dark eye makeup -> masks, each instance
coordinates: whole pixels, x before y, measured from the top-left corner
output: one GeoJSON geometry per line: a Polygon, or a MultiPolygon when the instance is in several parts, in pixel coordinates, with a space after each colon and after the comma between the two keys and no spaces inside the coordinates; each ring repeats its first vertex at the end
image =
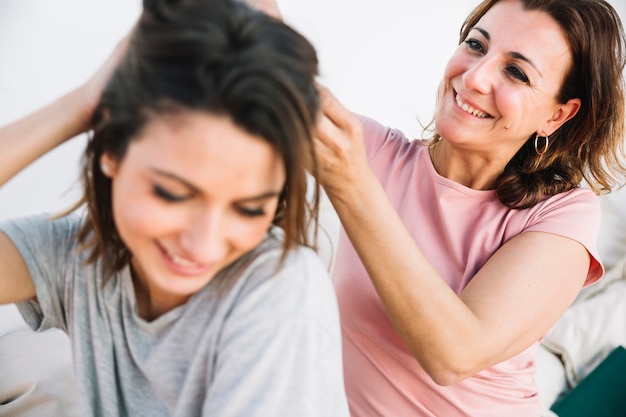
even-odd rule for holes
{"type": "MultiPolygon", "coordinates": [[[[510,65],[506,67],[506,72],[513,78],[521,82],[525,83],[529,83],[529,79],[525,73],[516,65],[510,65]]],[[[469,50],[474,53],[484,54],[486,53],[486,49],[483,43],[478,40],[474,38],[470,38],[464,41],[464,42],[469,50]]]]}

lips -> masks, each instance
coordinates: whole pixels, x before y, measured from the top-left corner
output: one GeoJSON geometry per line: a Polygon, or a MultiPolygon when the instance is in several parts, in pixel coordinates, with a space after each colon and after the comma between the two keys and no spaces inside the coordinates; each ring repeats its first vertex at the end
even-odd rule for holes
{"type": "Polygon", "coordinates": [[[174,269],[176,271],[183,274],[188,275],[195,275],[203,273],[210,269],[211,265],[206,264],[193,261],[183,257],[173,252],[167,248],[163,246],[159,245],[161,251],[165,258],[174,269]]]}
{"type": "Polygon", "coordinates": [[[182,267],[188,268],[193,267],[198,267],[201,265],[197,263],[186,259],[177,255],[165,248],[164,250],[166,255],[169,257],[172,262],[182,267]]]}
{"type": "Polygon", "coordinates": [[[455,94],[455,101],[458,107],[460,108],[467,113],[468,113],[480,118],[488,118],[492,117],[490,115],[475,108],[466,103],[463,102],[459,94],[457,94],[459,93],[455,94]]]}

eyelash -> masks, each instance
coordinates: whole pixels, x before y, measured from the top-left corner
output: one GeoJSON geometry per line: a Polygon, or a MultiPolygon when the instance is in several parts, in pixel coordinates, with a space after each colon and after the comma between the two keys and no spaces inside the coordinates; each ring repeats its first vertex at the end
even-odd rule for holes
{"type": "Polygon", "coordinates": [[[155,185],[153,189],[154,194],[161,199],[168,202],[178,202],[183,201],[187,199],[187,196],[182,196],[171,193],[167,191],[163,188],[161,186],[155,185]]]}
{"type": "Polygon", "coordinates": [[[263,208],[253,209],[249,209],[241,207],[236,209],[243,215],[247,217],[260,217],[265,215],[266,214],[264,209],[263,208]]]}
{"type": "Polygon", "coordinates": [[[478,51],[482,53],[484,52],[484,47],[481,42],[478,41],[474,39],[469,39],[464,41],[468,48],[474,51],[478,51]]]}
{"type": "MultiPolygon", "coordinates": [[[[185,196],[182,196],[170,193],[160,186],[156,185],[153,188],[154,194],[159,198],[167,202],[174,203],[184,201],[189,197],[185,196]]],[[[239,207],[235,209],[242,215],[246,217],[260,217],[266,214],[265,210],[262,208],[250,209],[242,207],[239,207]]]]}
{"type": "MultiPolygon", "coordinates": [[[[509,75],[519,81],[524,83],[528,83],[529,81],[528,77],[525,74],[519,67],[512,65],[507,67],[507,71],[509,75]]],[[[483,44],[475,39],[469,39],[464,42],[471,51],[475,51],[479,52],[483,54],[485,50],[483,44]]]]}
{"type": "Polygon", "coordinates": [[[511,76],[520,81],[524,83],[528,83],[529,81],[528,77],[521,70],[521,69],[516,66],[509,66],[511,67],[507,67],[507,70],[511,76]]]}

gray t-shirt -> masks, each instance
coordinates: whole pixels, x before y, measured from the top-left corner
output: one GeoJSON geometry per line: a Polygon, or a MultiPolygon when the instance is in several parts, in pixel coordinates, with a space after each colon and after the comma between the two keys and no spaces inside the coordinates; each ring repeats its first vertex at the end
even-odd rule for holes
{"type": "Polygon", "coordinates": [[[302,247],[291,251],[277,270],[281,249],[279,230],[270,233],[259,247],[236,262],[217,276],[183,305],[148,323],[138,316],[130,270],[125,269],[105,282],[101,262],[85,265],[87,253],[78,251],[75,233],[79,225],[78,217],[73,215],[52,221],[43,216],[28,217],[4,223],[0,227],[19,249],[31,273],[37,292],[37,300],[19,303],[18,308],[31,327],[36,330],[57,327],[67,332],[71,339],[76,377],[87,408],[85,416],[183,416],[300,417],[349,416],[342,374],[340,327],[336,300],[331,281],[322,263],[313,251],[302,247]]]}

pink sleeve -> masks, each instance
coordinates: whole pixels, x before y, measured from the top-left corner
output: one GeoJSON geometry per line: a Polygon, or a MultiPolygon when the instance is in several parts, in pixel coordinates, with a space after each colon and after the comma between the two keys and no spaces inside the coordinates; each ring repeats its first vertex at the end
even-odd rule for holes
{"type": "Polygon", "coordinates": [[[593,192],[584,188],[579,188],[569,192],[554,196],[539,204],[536,212],[529,221],[531,224],[524,230],[529,231],[540,231],[552,233],[570,238],[582,244],[590,254],[591,261],[586,281],[584,285],[587,286],[599,280],[604,275],[604,268],[600,259],[597,247],[601,218],[601,210],[598,198],[593,192]]]}
{"type": "Polygon", "coordinates": [[[370,160],[380,153],[387,143],[388,144],[390,141],[397,142],[393,145],[398,145],[397,141],[408,142],[407,138],[398,130],[385,126],[378,122],[365,116],[357,115],[363,124],[364,139],[367,155],[370,160]]]}

